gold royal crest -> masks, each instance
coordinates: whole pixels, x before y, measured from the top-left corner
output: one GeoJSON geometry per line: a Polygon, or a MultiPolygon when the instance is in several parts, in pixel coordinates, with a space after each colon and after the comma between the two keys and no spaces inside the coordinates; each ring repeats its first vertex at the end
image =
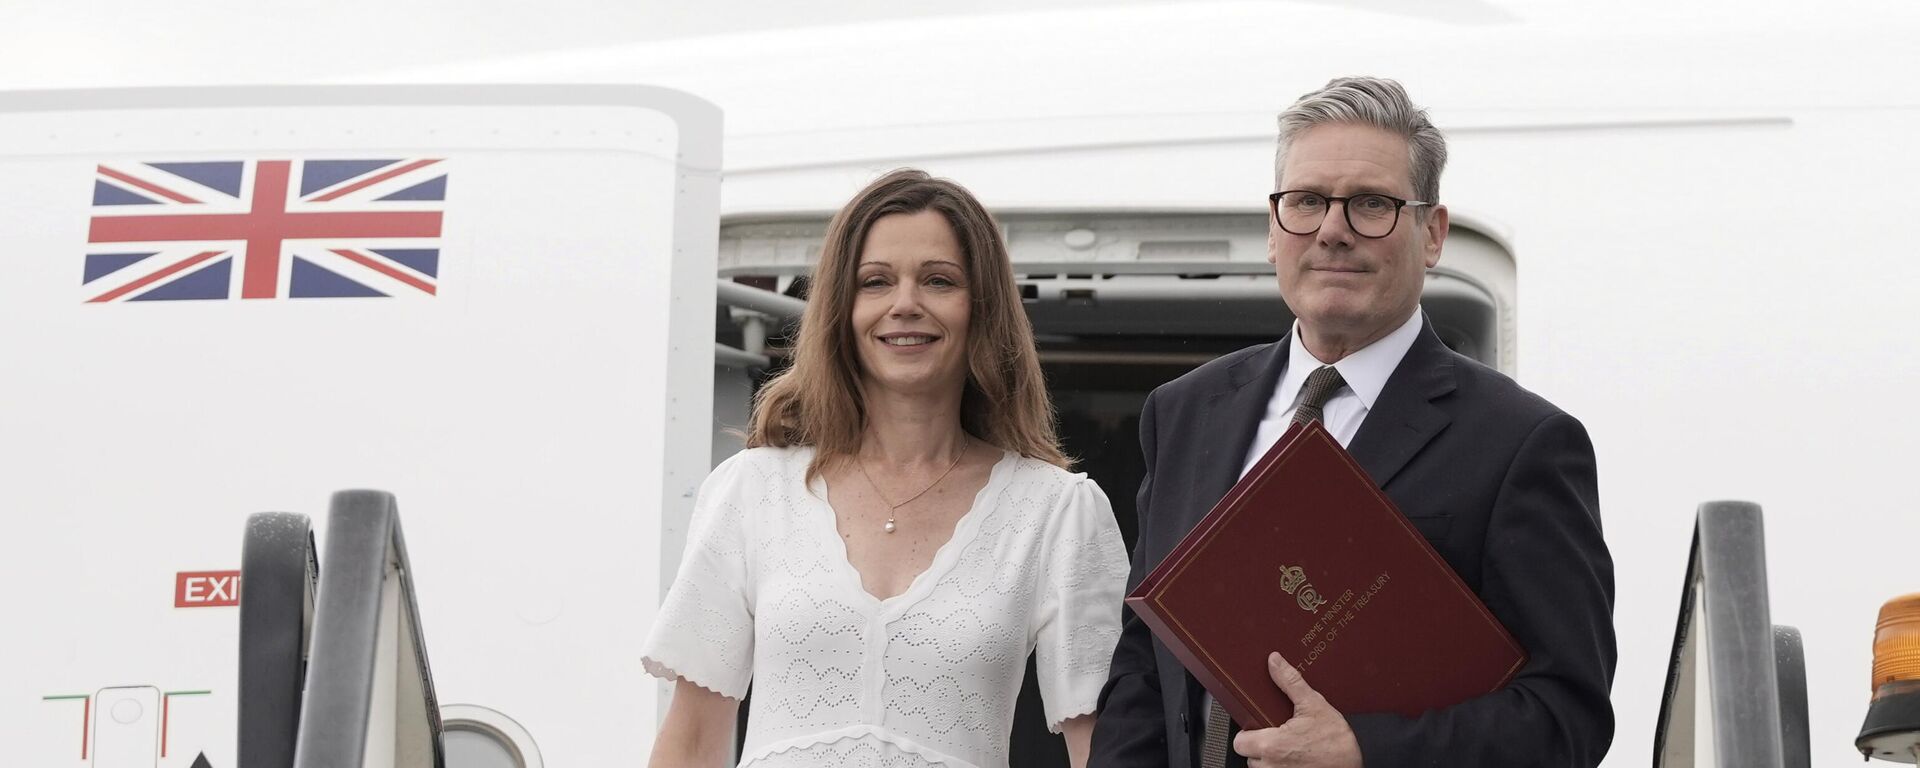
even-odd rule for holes
{"type": "Polygon", "coordinates": [[[1280,568],[1281,580],[1280,586],[1283,591],[1296,597],[1296,601],[1301,609],[1317,613],[1318,608],[1325,604],[1326,599],[1319,594],[1312,584],[1308,583],[1303,568],[1282,564],[1280,568]]]}

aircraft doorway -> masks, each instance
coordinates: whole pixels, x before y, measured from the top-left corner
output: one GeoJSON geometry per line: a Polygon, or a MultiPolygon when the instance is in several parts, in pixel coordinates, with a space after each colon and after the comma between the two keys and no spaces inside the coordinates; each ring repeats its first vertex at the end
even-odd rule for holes
{"type": "MultiPolygon", "coordinates": [[[[1012,215],[1001,217],[1056,411],[1058,430],[1068,456],[1106,492],[1129,552],[1137,539],[1136,493],[1145,469],[1138,442],[1139,410],[1152,389],[1228,352],[1282,338],[1293,324],[1265,258],[1265,215],[1170,214],[1099,217],[1012,215]]],[[[1421,304],[1435,330],[1451,348],[1510,374],[1514,374],[1513,258],[1491,239],[1457,225],[1450,233],[1443,265],[1429,274],[1421,304]]],[[[724,225],[721,240],[722,280],[805,299],[807,270],[816,257],[825,218],[815,221],[754,221],[724,225]]],[[[744,427],[748,391],[785,366],[793,325],[739,310],[720,311],[722,344],[764,353],[765,369],[732,368],[716,378],[715,462],[739,447],[739,436],[719,430],[744,427]],[[741,380],[729,399],[721,397],[719,381],[741,380]]],[[[1009,751],[1010,768],[1055,768],[1068,764],[1063,740],[1046,729],[1032,658],[1017,702],[1009,751]]],[[[744,734],[746,712],[743,706],[739,733],[744,734]]]]}

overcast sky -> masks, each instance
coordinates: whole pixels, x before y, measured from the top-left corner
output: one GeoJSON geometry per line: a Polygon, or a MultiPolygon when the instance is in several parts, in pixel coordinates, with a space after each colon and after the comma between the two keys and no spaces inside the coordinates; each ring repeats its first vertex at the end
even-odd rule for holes
{"type": "Polygon", "coordinates": [[[973,0],[960,4],[899,3],[891,0],[683,2],[679,0],[542,0],[513,3],[490,0],[332,0],[323,3],[274,0],[72,0],[0,0],[0,88],[288,82],[319,80],[472,59],[676,39],[925,16],[995,14],[1025,10],[1145,4],[1145,0],[973,0]]]}
{"type": "MultiPolygon", "coordinates": [[[[0,89],[145,85],[303,82],[340,79],[469,60],[680,39],[918,18],[1000,15],[1017,25],[1020,15],[1122,6],[1174,5],[1201,15],[1211,7],[1254,4],[1328,5],[1466,24],[1497,24],[1549,15],[1648,16],[1650,30],[1678,15],[1709,19],[1759,15],[1785,7],[1807,8],[1813,3],[1772,0],[1699,0],[1671,5],[1663,0],[1610,0],[1580,4],[1543,0],[1252,0],[1238,4],[1189,0],[970,0],[940,3],[861,0],[770,2],[766,0],[534,0],[512,3],[495,0],[330,0],[326,2],[287,2],[279,0],[0,0],[0,89]]],[[[1877,0],[1832,0],[1857,5],[1900,6],[1877,0]]]]}

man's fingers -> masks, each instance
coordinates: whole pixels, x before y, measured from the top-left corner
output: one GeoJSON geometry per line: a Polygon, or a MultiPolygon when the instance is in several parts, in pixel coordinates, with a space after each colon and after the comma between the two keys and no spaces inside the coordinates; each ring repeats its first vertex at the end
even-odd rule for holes
{"type": "Polygon", "coordinates": [[[1280,727],[1239,732],[1234,737],[1231,745],[1234,751],[1241,756],[1251,758],[1270,757],[1289,748],[1289,735],[1280,727]]]}
{"type": "Polygon", "coordinates": [[[1289,663],[1277,651],[1269,654],[1267,661],[1270,676],[1274,682],[1289,698],[1295,704],[1296,712],[1303,706],[1321,699],[1320,695],[1306,682],[1300,672],[1289,663]]]}
{"type": "Polygon", "coordinates": [[[1250,768],[1263,764],[1271,765],[1284,763],[1288,756],[1297,753],[1303,745],[1300,734],[1283,723],[1280,727],[1241,732],[1235,735],[1231,746],[1236,753],[1249,759],[1250,768]]]}

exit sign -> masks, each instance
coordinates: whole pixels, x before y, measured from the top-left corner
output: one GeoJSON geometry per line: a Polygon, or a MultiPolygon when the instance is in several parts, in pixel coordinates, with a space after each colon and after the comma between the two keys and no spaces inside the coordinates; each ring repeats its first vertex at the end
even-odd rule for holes
{"type": "Polygon", "coordinates": [[[176,574],[175,597],[175,608],[185,608],[235,606],[239,605],[240,571],[211,571],[207,572],[180,572],[176,574]]]}

